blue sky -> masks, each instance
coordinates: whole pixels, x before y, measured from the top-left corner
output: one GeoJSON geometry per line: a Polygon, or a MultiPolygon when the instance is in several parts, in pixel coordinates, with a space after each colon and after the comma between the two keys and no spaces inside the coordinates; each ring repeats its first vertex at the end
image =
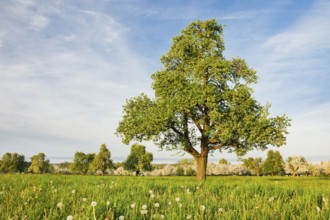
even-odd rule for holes
{"type": "MultiPolygon", "coordinates": [[[[58,0],[54,1],[34,0],[10,0],[0,1],[0,156],[6,152],[20,152],[28,158],[35,153],[44,152],[50,159],[58,157],[72,157],[76,151],[97,152],[101,144],[106,143],[114,157],[126,157],[129,152],[129,146],[123,145],[120,140],[114,133],[121,116],[122,107],[126,99],[144,92],[152,96],[150,75],[161,68],[159,58],[169,50],[172,37],[176,35],[192,21],[216,18],[219,23],[225,25],[224,32],[227,58],[240,57],[245,59],[250,66],[258,71],[259,81],[254,87],[256,99],[264,104],[271,102],[271,115],[286,114],[293,119],[286,145],[279,149],[283,156],[301,155],[312,161],[330,160],[330,146],[328,140],[330,133],[330,71],[328,66],[330,62],[330,0],[307,1],[295,0],[261,1],[257,0],[243,1],[207,0],[201,1],[103,0],[58,0]]],[[[176,157],[174,152],[161,152],[151,143],[145,143],[148,151],[153,152],[155,158],[176,157]]],[[[235,155],[215,153],[213,158],[235,158],[235,155]]],[[[252,151],[248,156],[265,156],[266,152],[252,151]]]]}

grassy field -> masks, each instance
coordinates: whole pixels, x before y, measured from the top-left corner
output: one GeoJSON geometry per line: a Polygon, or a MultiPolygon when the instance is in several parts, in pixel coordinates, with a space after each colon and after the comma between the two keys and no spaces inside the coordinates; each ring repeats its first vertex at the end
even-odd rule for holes
{"type": "Polygon", "coordinates": [[[68,176],[46,175],[0,175],[0,219],[133,219],[194,219],[198,220],[205,219],[330,219],[329,199],[330,195],[330,178],[300,177],[209,177],[206,182],[197,182],[194,177],[122,177],[100,176],[68,176]]]}

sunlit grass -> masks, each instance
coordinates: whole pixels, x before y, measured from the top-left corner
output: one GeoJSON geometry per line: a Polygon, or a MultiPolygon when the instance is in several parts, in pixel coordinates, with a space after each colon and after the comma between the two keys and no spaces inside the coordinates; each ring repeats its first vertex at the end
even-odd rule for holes
{"type": "Polygon", "coordinates": [[[276,219],[330,219],[329,203],[330,193],[330,178],[295,177],[209,177],[206,182],[197,182],[194,177],[142,177],[76,176],[36,175],[0,175],[0,219],[132,219],[276,219]]]}

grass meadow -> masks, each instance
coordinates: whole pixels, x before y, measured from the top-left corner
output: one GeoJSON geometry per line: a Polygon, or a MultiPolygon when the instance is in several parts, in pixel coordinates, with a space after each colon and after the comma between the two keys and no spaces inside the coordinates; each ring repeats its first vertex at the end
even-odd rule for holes
{"type": "Polygon", "coordinates": [[[0,219],[92,219],[193,219],[197,220],[210,219],[330,219],[329,199],[330,195],[330,178],[300,177],[210,177],[204,182],[199,182],[193,177],[135,177],[60,175],[0,175],[0,219]]]}

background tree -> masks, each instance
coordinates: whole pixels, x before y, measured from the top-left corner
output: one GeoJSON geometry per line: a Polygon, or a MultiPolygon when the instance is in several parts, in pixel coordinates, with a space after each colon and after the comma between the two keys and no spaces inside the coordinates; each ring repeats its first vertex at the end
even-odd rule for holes
{"type": "Polygon", "coordinates": [[[113,164],[111,158],[111,153],[107,148],[105,144],[102,144],[99,152],[95,157],[91,165],[91,169],[95,172],[98,171],[102,171],[100,172],[105,173],[107,170],[112,168],[113,166],[113,164]]]}
{"type": "Polygon", "coordinates": [[[252,95],[252,89],[248,86],[257,81],[256,72],[248,66],[244,60],[239,58],[228,60],[223,56],[224,44],[222,26],[217,24],[216,19],[193,22],[177,36],[173,38],[172,45],[169,51],[161,59],[163,66],[161,70],[152,75],[155,98],[151,99],[144,94],[128,100],[123,108],[123,118],[117,129],[117,134],[121,135],[124,143],[128,144],[131,140],[153,140],[162,149],[183,151],[189,153],[197,161],[197,179],[205,179],[208,158],[208,154],[215,150],[234,152],[240,156],[253,149],[266,149],[268,145],[280,146],[285,144],[287,131],[290,121],[285,115],[272,118],[268,114],[269,105],[264,107],[255,100],[252,95]]]}
{"type": "Polygon", "coordinates": [[[226,165],[231,164],[228,162],[229,161],[224,158],[222,158],[219,160],[219,164],[226,165]]]}
{"type": "Polygon", "coordinates": [[[305,158],[301,156],[290,156],[292,157],[288,157],[288,158],[285,165],[285,170],[287,174],[292,174],[290,175],[296,176],[297,174],[302,175],[300,174],[305,174],[308,172],[309,166],[309,165],[305,158]]]}
{"type": "Polygon", "coordinates": [[[8,153],[8,152],[3,155],[0,166],[0,172],[7,173],[11,173],[24,172],[26,164],[24,155],[21,155],[17,153],[8,153]]]}
{"type": "Polygon", "coordinates": [[[136,172],[136,175],[140,175],[138,174],[142,171],[148,171],[152,170],[152,166],[151,163],[153,159],[153,155],[145,150],[145,146],[137,144],[133,144],[131,148],[130,154],[128,156],[125,162],[124,163],[124,169],[136,172]]]}
{"type": "Polygon", "coordinates": [[[282,157],[279,151],[275,151],[269,150],[267,154],[267,158],[266,159],[262,165],[263,174],[268,175],[282,175],[285,173],[284,170],[284,162],[282,157]]]}
{"type": "Polygon", "coordinates": [[[74,158],[73,162],[70,166],[70,171],[76,173],[86,174],[88,171],[95,157],[95,154],[86,154],[82,152],[76,152],[74,156],[74,158]]]}
{"type": "Polygon", "coordinates": [[[260,175],[262,172],[262,158],[254,158],[250,157],[246,159],[243,159],[243,167],[247,169],[252,175],[255,175],[260,176],[260,175]]]}
{"type": "Polygon", "coordinates": [[[33,155],[31,158],[31,164],[29,168],[28,167],[28,172],[30,172],[36,174],[48,173],[51,171],[51,167],[50,162],[47,158],[46,160],[46,156],[44,153],[40,153],[36,155],[33,155]]]}

